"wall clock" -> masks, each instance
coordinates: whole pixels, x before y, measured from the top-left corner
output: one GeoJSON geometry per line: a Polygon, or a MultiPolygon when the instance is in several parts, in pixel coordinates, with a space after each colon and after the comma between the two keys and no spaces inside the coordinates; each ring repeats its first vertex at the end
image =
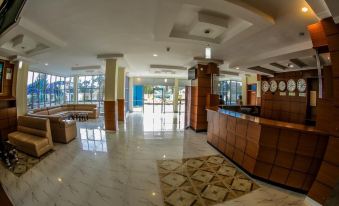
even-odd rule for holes
{"type": "Polygon", "coordinates": [[[290,92],[294,92],[296,88],[296,84],[295,80],[291,79],[289,79],[287,83],[287,90],[290,92]]]}
{"type": "Polygon", "coordinates": [[[278,87],[279,85],[279,90],[282,92],[286,90],[286,82],[284,81],[280,81],[278,87]]]}
{"type": "Polygon", "coordinates": [[[274,93],[275,92],[276,92],[278,86],[276,81],[275,80],[271,80],[273,81],[270,81],[270,91],[274,93]]]}
{"type": "Polygon", "coordinates": [[[270,86],[268,82],[267,81],[263,81],[262,84],[262,90],[263,92],[267,92],[269,90],[270,86]]]}
{"type": "Polygon", "coordinates": [[[299,79],[297,82],[297,87],[298,91],[302,93],[306,91],[307,85],[305,79],[299,79]]]}

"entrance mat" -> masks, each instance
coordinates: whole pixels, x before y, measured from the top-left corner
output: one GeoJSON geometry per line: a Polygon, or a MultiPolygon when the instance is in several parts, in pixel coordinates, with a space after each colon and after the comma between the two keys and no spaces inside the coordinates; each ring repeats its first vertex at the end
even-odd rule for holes
{"type": "Polygon", "coordinates": [[[169,206],[206,206],[218,204],[241,196],[251,192],[259,188],[259,186],[242,172],[235,167],[221,155],[209,156],[183,159],[179,160],[158,160],[157,162],[161,185],[164,201],[164,205],[169,206]]]}
{"type": "Polygon", "coordinates": [[[53,150],[51,150],[43,155],[39,158],[33,157],[27,154],[17,150],[17,152],[18,162],[13,166],[9,168],[1,161],[4,167],[8,169],[10,171],[15,175],[19,177],[26,173],[28,170],[32,168],[49,155],[55,151],[53,150]]]}

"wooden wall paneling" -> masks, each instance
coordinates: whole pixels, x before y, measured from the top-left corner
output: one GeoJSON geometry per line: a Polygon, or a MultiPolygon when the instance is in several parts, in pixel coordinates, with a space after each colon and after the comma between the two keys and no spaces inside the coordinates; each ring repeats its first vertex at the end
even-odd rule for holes
{"type": "Polygon", "coordinates": [[[307,27],[310,33],[311,41],[312,39],[313,47],[316,48],[323,47],[328,45],[327,39],[322,25],[320,24],[322,23],[317,23],[310,25],[307,27]]]}
{"type": "Polygon", "coordinates": [[[308,196],[309,196],[313,199],[321,204],[324,204],[330,195],[332,188],[316,180],[315,180],[312,185],[309,192],[308,191],[308,196]]]}

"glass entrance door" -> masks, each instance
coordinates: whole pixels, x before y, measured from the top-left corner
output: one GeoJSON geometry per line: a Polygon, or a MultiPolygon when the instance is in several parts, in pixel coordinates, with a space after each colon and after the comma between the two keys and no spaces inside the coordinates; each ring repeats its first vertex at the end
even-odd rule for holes
{"type": "Polygon", "coordinates": [[[164,103],[164,88],[161,86],[155,86],[153,90],[153,112],[156,113],[161,113],[165,112],[164,103]]]}

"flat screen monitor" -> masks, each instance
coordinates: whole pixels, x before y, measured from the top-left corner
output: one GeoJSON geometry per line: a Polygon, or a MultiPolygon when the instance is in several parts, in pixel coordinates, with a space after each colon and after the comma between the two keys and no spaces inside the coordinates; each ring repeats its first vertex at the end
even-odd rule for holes
{"type": "Polygon", "coordinates": [[[0,0],[0,34],[4,33],[7,29],[15,23],[18,19],[22,9],[26,1],[27,0],[0,0]]]}

